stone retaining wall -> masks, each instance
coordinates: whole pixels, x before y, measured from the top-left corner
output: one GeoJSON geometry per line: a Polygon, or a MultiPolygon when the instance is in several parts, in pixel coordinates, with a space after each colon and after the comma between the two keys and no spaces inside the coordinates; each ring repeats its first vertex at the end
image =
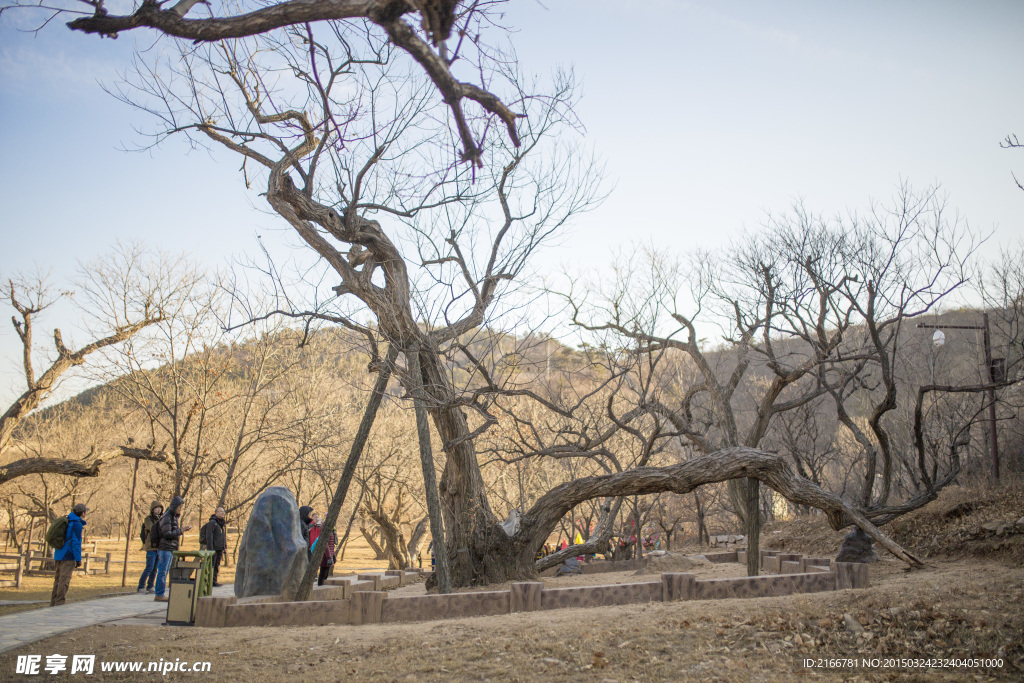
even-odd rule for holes
{"type": "Polygon", "coordinates": [[[542,589],[540,609],[547,610],[553,609],[591,607],[662,601],[662,586],[660,582],[647,582],[632,584],[620,584],[542,589]]]}
{"type": "MultiPolygon", "coordinates": [[[[443,595],[393,596],[373,588],[401,585],[414,577],[415,573],[362,574],[357,577],[337,577],[314,591],[313,599],[306,602],[288,602],[272,597],[250,598],[240,602],[233,597],[203,597],[198,600],[196,625],[211,627],[236,626],[304,625],[392,623],[493,615],[531,611],[673,601],[763,597],[868,587],[868,565],[836,562],[779,551],[761,551],[762,576],[698,580],[690,573],[662,573],[660,581],[609,585],[545,588],[543,582],[520,582],[503,591],[476,591],[443,595]]],[[[712,563],[745,561],[745,551],[705,554],[712,563]]]]}

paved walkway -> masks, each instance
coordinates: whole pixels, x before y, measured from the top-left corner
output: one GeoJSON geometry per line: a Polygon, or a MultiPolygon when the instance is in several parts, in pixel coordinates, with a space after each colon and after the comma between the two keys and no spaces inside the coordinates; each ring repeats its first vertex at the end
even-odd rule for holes
{"type": "MultiPolygon", "coordinates": [[[[106,622],[144,615],[154,616],[167,610],[167,603],[156,603],[152,594],[130,594],[113,597],[85,600],[54,607],[47,607],[0,616],[0,653],[65,632],[106,622]]],[[[212,589],[215,596],[229,596],[233,594],[233,585],[228,584],[212,589]]]]}

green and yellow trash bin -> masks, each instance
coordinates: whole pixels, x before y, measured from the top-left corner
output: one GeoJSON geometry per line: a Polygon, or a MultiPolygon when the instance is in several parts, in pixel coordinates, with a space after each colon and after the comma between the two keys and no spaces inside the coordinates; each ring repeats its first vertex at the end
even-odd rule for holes
{"type": "Polygon", "coordinates": [[[214,551],[200,550],[198,551],[172,551],[173,560],[169,572],[169,596],[166,620],[168,624],[186,625],[194,623],[197,599],[212,594],[214,551]]]}

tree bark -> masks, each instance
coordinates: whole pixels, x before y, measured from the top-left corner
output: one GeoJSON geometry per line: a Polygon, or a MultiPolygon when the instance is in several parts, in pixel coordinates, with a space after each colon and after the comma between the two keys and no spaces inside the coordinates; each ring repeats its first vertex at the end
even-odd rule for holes
{"type": "Polygon", "coordinates": [[[409,564],[408,559],[403,557],[402,548],[404,544],[401,540],[401,532],[388,516],[380,511],[364,508],[373,521],[379,525],[384,541],[383,554],[388,560],[390,569],[405,569],[409,564]]]}
{"type": "Polygon", "coordinates": [[[98,477],[100,467],[111,457],[117,455],[159,462],[166,462],[166,454],[137,448],[121,447],[116,450],[105,451],[97,455],[91,453],[96,459],[91,462],[39,457],[25,458],[0,466],[0,484],[24,476],[34,474],[54,474],[77,477],[98,477]]]}
{"type": "Polygon", "coordinates": [[[24,458],[0,467],[0,485],[16,478],[32,474],[56,474],[77,477],[97,477],[102,460],[97,460],[91,463],[54,458],[24,458]]]}
{"type": "Polygon", "coordinates": [[[366,527],[361,525],[359,530],[375,554],[375,560],[382,560],[387,558],[387,554],[385,550],[381,545],[374,537],[374,536],[366,527]]]}
{"type": "Polygon", "coordinates": [[[794,502],[808,505],[824,511],[832,527],[836,530],[855,524],[865,531],[872,539],[902,561],[913,567],[923,566],[922,562],[880,531],[862,512],[834,494],[829,493],[793,473],[783,456],[745,447],[736,447],[717,451],[673,466],[639,468],[615,474],[579,479],[556,487],[540,498],[530,511],[525,514],[516,542],[520,555],[516,567],[524,567],[534,557],[546,537],[566,513],[581,502],[599,497],[653,494],[668,491],[684,495],[701,485],[745,477],[755,478],[794,502]]]}
{"type": "Polygon", "coordinates": [[[414,561],[419,554],[419,548],[424,537],[427,526],[429,522],[429,515],[426,515],[418,522],[410,536],[407,547],[410,557],[410,561],[414,561]]]}
{"type": "Polygon", "coordinates": [[[559,564],[567,558],[603,552],[606,548],[614,527],[614,523],[618,515],[623,499],[617,498],[606,503],[603,514],[590,538],[582,544],[570,546],[563,550],[557,551],[540,559],[535,562],[534,568],[538,572],[559,564]]]}

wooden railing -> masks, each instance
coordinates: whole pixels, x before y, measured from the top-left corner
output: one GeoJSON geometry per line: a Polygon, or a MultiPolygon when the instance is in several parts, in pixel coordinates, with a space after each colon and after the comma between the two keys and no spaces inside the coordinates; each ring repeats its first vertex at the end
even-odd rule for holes
{"type": "MultiPolygon", "coordinates": [[[[14,588],[21,588],[24,575],[33,575],[39,573],[50,573],[54,571],[53,558],[43,551],[29,549],[24,554],[0,554],[0,574],[14,574],[14,588]],[[4,566],[13,563],[14,567],[4,566]]],[[[87,574],[110,574],[112,564],[120,568],[123,564],[123,559],[115,558],[113,552],[97,553],[99,552],[82,552],[82,566],[74,570],[87,574]]],[[[127,564],[145,564],[145,561],[131,561],[127,564]]]]}

